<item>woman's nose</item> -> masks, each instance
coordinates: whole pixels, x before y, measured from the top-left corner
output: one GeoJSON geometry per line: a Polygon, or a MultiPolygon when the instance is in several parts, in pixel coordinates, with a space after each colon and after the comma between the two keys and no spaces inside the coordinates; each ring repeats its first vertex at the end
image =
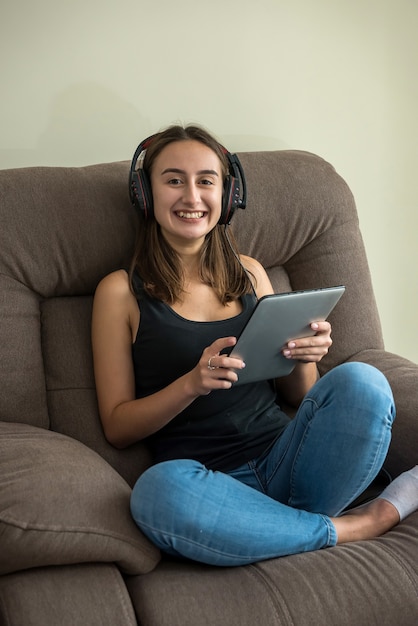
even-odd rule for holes
{"type": "Polygon", "coordinates": [[[191,183],[187,185],[186,185],[184,189],[184,193],[183,198],[185,203],[189,205],[194,205],[198,203],[200,199],[200,195],[198,187],[195,184],[191,183]]]}

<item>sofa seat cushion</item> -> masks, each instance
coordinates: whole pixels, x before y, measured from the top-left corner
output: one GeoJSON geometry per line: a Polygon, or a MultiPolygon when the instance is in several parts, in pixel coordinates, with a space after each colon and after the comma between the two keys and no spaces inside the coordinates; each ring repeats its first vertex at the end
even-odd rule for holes
{"type": "Polygon", "coordinates": [[[91,562],[116,562],[124,573],[141,574],[152,570],[160,559],[160,553],[142,534],[132,520],[129,508],[130,488],[124,480],[104,459],[81,443],[63,435],[28,425],[0,422],[0,575],[33,567],[91,562]]]}
{"type": "Polygon", "coordinates": [[[137,626],[137,622],[123,577],[115,565],[102,563],[71,565],[30,569],[21,572],[0,576],[0,625],[11,626],[137,626]]]}

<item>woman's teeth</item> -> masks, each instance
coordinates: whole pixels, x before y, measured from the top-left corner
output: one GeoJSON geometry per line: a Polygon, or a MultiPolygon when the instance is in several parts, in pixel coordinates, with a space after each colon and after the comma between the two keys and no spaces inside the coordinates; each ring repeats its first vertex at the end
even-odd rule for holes
{"type": "Polygon", "coordinates": [[[193,219],[197,219],[203,217],[204,213],[199,211],[200,212],[187,212],[181,211],[177,213],[180,218],[193,219]]]}

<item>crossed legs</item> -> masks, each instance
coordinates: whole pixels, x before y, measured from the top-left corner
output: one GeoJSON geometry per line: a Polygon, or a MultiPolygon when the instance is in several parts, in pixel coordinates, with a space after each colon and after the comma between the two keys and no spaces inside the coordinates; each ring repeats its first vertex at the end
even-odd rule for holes
{"type": "Polygon", "coordinates": [[[400,516],[396,506],[388,500],[380,498],[362,508],[340,516],[341,511],[367,487],[379,471],[387,452],[394,413],[393,398],[387,381],[375,368],[359,363],[352,363],[335,368],[315,385],[302,404],[296,417],[266,455],[227,474],[210,470],[194,460],[175,460],[157,464],[146,471],[139,479],[132,493],[131,510],[136,523],[155,544],[168,553],[215,565],[234,566],[299,552],[315,550],[344,542],[365,539],[382,534],[398,523],[400,516]]]}

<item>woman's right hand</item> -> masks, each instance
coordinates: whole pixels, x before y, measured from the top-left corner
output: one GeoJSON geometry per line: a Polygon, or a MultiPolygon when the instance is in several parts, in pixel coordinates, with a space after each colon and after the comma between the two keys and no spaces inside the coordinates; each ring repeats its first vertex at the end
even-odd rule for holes
{"type": "Polygon", "coordinates": [[[230,389],[234,383],[238,381],[238,375],[235,370],[239,370],[245,368],[245,364],[240,358],[233,358],[220,353],[227,348],[232,348],[236,343],[236,337],[227,337],[218,339],[204,350],[198,364],[189,374],[190,381],[193,391],[196,395],[208,395],[212,390],[230,389]]]}

